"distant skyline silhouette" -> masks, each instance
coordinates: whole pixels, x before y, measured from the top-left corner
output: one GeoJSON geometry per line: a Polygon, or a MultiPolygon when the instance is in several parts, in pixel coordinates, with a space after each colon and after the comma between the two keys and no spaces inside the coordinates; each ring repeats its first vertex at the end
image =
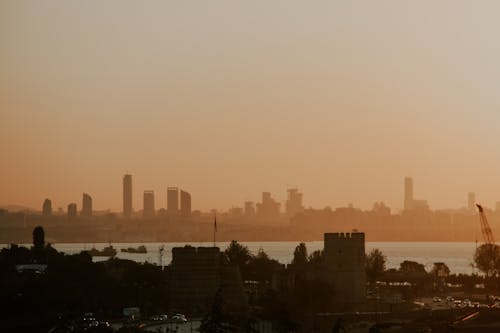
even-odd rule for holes
{"type": "MultiPolygon", "coordinates": [[[[320,209],[328,207],[331,209],[343,207],[354,207],[367,210],[372,209],[377,210],[379,206],[387,207],[394,213],[405,210],[412,211],[427,211],[447,209],[465,209],[472,212],[476,210],[476,192],[467,192],[464,197],[464,201],[462,205],[454,207],[431,207],[426,199],[415,199],[413,177],[407,177],[403,178],[402,207],[393,207],[386,204],[383,200],[379,201],[375,200],[371,206],[367,208],[355,206],[352,202],[344,205],[319,207],[313,205],[305,206],[303,202],[304,193],[297,187],[286,187],[286,199],[275,199],[281,196],[267,191],[260,192],[259,196],[224,208],[216,207],[205,209],[198,207],[192,208],[191,197],[190,193],[177,187],[169,186],[165,188],[166,202],[156,202],[154,190],[143,190],[140,198],[135,198],[133,189],[134,177],[130,173],[122,176],[122,210],[114,210],[109,207],[96,211],[112,211],[122,214],[124,218],[131,219],[132,213],[143,212],[143,218],[151,218],[155,216],[157,210],[163,210],[169,214],[174,214],[188,218],[193,210],[209,212],[213,209],[233,214],[237,211],[242,215],[255,214],[256,209],[270,218],[278,218],[281,214],[291,217],[307,208],[320,209]],[[138,201],[142,200],[140,206],[134,206],[133,202],[138,201]]],[[[0,209],[11,207],[16,210],[25,208],[41,212],[45,215],[51,215],[54,209],[51,198],[45,198],[41,208],[18,205],[0,205],[0,209]]],[[[90,217],[93,213],[93,197],[87,193],[82,193],[82,206],[78,206],[76,203],[70,202],[67,209],[69,211],[71,206],[80,207],[82,216],[90,217]]],[[[492,206],[484,206],[495,211],[500,208],[500,201],[496,201],[492,206]]],[[[62,207],[58,207],[59,211],[64,211],[62,207]]]]}
{"type": "Polygon", "coordinates": [[[0,149],[2,153],[0,203],[40,207],[40,201],[50,196],[54,209],[80,200],[83,191],[92,195],[95,210],[122,208],[120,174],[134,174],[133,207],[141,207],[143,190],[154,190],[156,203],[166,203],[166,186],[186,187],[193,196],[192,206],[200,209],[225,208],[258,198],[263,191],[271,192],[282,203],[288,187],[299,187],[304,194],[304,206],[355,206],[367,209],[380,200],[395,209],[402,209],[401,178],[412,175],[419,198],[425,198],[432,208],[463,207],[465,192],[476,192],[477,200],[492,208],[500,196],[500,157],[496,153],[500,139],[500,99],[498,85],[500,50],[494,42],[500,29],[499,3],[446,2],[406,3],[391,1],[357,4],[349,2],[287,3],[236,3],[232,0],[213,3],[160,2],[147,5],[127,1],[98,3],[99,10],[85,2],[9,1],[0,2],[0,149]]]}

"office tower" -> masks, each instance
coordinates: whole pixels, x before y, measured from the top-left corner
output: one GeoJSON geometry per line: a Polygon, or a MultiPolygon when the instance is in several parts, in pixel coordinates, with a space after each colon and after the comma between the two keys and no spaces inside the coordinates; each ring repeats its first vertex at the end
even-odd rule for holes
{"type": "Polygon", "coordinates": [[[414,205],[413,190],[413,179],[407,176],[404,180],[404,209],[407,210],[412,209],[414,205]]]}
{"type": "Polygon", "coordinates": [[[271,197],[271,193],[269,192],[263,192],[262,195],[262,203],[258,203],[257,206],[257,213],[260,218],[267,219],[275,219],[279,218],[280,210],[280,204],[271,197]]]}
{"type": "Polygon", "coordinates": [[[178,200],[179,202],[178,193],[178,188],[176,187],[168,187],[167,190],[167,213],[171,215],[176,215],[178,212],[179,207],[178,200]]]}
{"type": "Polygon", "coordinates": [[[143,200],[143,218],[152,218],[156,215],[155,214],[154,191],[144,191],[143,200]]]}
{"type": "Polygon", "coordinates": [[[132,175],[126,174],[123,178],[123,216],[126,218],[130,218],[132,214],[132,175]]]}
{"type": "Polygon", "coordinates": [[[49,199],[45,199],[43,203],[42,213],[44,216],[48,216],[52,215],[52,207],[51,200],[49,199]]]}
{"type": "Polygon", "coordinates": [[[181,216],[185,217],[187,218],[191,216],[191,196],[188,192],[181,190],[180,193],[180,210],[181,216]]]}
{"type": "Polygon", "coordinates": [[[293,217],[294,216],[298,213],[302,212],[304,208],[303,209],[302,201],[303,195],[301,194],[297,188],[287,189],[288,194],[288,198],[286,202],[286,213],[289,217],[293,217]]]}
{"type": "Polygon", "coordinates": [[[68,219],[72,219],[76,218],[77,214],[77,207],[76,203],[70,203],[67,207],[67,213],[68,219]]]}
{"type": "Polygon", "coordinates": [[[82,204],[82,208],[81,215],[85,217],[91,217],[92,215],[92,199],[90,195],[86,193],[83,193],[82,204]]]}
{"type": "Polygon", "coordinates": [[[255,216],[255,207],[254,202],[250,201],[246,201],[244,207],[245,207],[244,210],[245,217],[251,217],[255,216]]]}
{"type": "Polygon", "coordinates": [[[469,192],[468,195],[468,209],[472,211],[473,211],[477,208],[475,206],[476,202],[475,193],[473,192],[469,192]]]}

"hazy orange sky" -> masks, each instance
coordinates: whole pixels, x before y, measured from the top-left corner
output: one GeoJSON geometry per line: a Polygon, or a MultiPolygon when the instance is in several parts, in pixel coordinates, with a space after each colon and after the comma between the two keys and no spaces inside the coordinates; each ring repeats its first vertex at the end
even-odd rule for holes
{"type": "Polygon", "coordinates": [[[287,186],[298,186],[303,192],[306,207],[342,206],[351,203],[362,208],[370,208],[374,201],[383,201],[395,209],[403,207],[403,176],[414,176],[416,198],[427,199],[432,209],[465,206],[467,191],[475,191],[479,201],[490,207],[500,198],[500,91],[499,3],[495,1],[246,1],[0,1],[0,204],[21,204],[40,209],[43,199],[49,196],[55,207],[65,207],[70,202],[77,202],[80,210],[82,191],[92,194],[95,209],[122,210],[122,174],[133,173],[134,209],[142,209],[142,191],[155,190],[157,208],[166,206],[166,186],[177,186],[192,192],[194,209],[225,209],[242,204],[244,200],[260,200],[261,191],[270,191],[278,200],[285,200],[287,186]]]}

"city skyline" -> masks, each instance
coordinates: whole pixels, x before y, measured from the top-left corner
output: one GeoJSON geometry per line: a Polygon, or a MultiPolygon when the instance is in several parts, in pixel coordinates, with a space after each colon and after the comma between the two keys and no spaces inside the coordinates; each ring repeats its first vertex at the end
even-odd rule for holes
{"type": "MultiPolygon", "coordinates": [[[[344,205],[319,207],[311,205],[307,206],[303,204],[304,193],[300,188],[294,187],[286,188],[286,197],[282,200],[276,200],[273,193],[265,191],[261,192],[261,202],[256,198],[248,200],[223,208],[214,207],[207,209],[196,208],[192,209],[191,198],[191,193],[181,188],[170,186],[165,187],[165,203],[155,200],[155,190],[142,190],[142,196],[135,198],[133,191],[133,174],[124,174],[122,180],[122,210],[114,210],[109,208],[93,210],[92,195],[84,193],[80,212],[81,216],[91,217],[94,211],[110,211],[122,213],[125,218],[130,218],[135,212],[143,212],[143,218],[153,218],[158,210],[162,209],[169,214],[189,217],[192,210],[202,211],[210,211],[214,210],[230,212],[240,208],[242,215],[260,215],[271,219],[278,213],[291,217],[307,208],[320,209],[328,207],[332,208],[351,207],[369,210],[381,204],[391,209],[393,214],[407,210],[428,210],[461,209],[476,210],[476,192],[465,192],[463,205],[455,207],[433,207],[424,199],[415,199],[413,178],[408,176],[403,178],[403,186],[401,200],[401,208],[389,206],[384,200],[374,200],[371,206],[367,208],[356,206],[350,203],[344,205]],[[134,206],[133,202],[141,200],[140,205],[134,206]]],[[[45,215],[51,215],[55,210],[52,204],[52,198],[45,198],[40,211],[45,215]]],[[[485,208],[500,210],[500,201],[495,201],[491,206],[483,204],[485,208]]],[[[77,204],[70,200],[68,204],[67,212],[70,205],[75,205],[74,210],[77,204]]],[[[64,211],[62,207],[58,207],[59,212],[64,211]]],[[[34,207],[25,207],[34,210],[39,210],[34,207]]]]}
{"type": "MultiPolygon", "coordinates": [[[[426,4],[405,4],[395,1],[359,6],[345,2],[320,2],[316,6],[242,3],[219,6],[157,3],[147,6],[125,2],[117,14],[114,4],[101,4],[97,12],[83,2],[63,3],[18,2],[6,0],[0,4],[0,142],[2,157],[0,203],[38,207],[40,198],[51,197],[55,207],[63,207],[80,197],[82,191],[92,194],[97,211],[108,208],[119,212],[122,202],[115,175],[130,173],[136,175],[135,188],[155,190],[157,203],[166,201],[161,187],[174,183],[196,194],[196,206],[201,209],[222,208],[253,199],[262,191],[274,192],[280,202],[285,200],[284,188],[298,187],[308,194],[303,204],[319,207],[352,204],[367,209],[378,199],[392,207],[402,209],[399,179],[411,174],[420,184],[418,192],[433,207],[455,207],[463,205],[463,192],[476,191],[477,199],[491,206],[499,199],[500,159],[496,156],[500,99],[497,93],[500,49],[491,43],[500,24],[494,15],[500,8],[496,3],[480,6],[464,2],[426,4]]],[[[141,207],[141,191],[134,191],[133,207],[141,207]]]]}

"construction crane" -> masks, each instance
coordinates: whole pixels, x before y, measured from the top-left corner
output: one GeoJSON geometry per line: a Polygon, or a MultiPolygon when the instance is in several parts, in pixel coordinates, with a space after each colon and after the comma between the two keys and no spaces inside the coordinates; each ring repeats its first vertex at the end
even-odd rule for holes
{"type": "Polygon", "coordinates": [[[486,244],[495,244],[495,242],[492,231],[490,227],[486,217],[484,213],[483,207],[479,204],[476,204],[477,207],[479,211],[480,220],[483,237],[486,244]]]}

